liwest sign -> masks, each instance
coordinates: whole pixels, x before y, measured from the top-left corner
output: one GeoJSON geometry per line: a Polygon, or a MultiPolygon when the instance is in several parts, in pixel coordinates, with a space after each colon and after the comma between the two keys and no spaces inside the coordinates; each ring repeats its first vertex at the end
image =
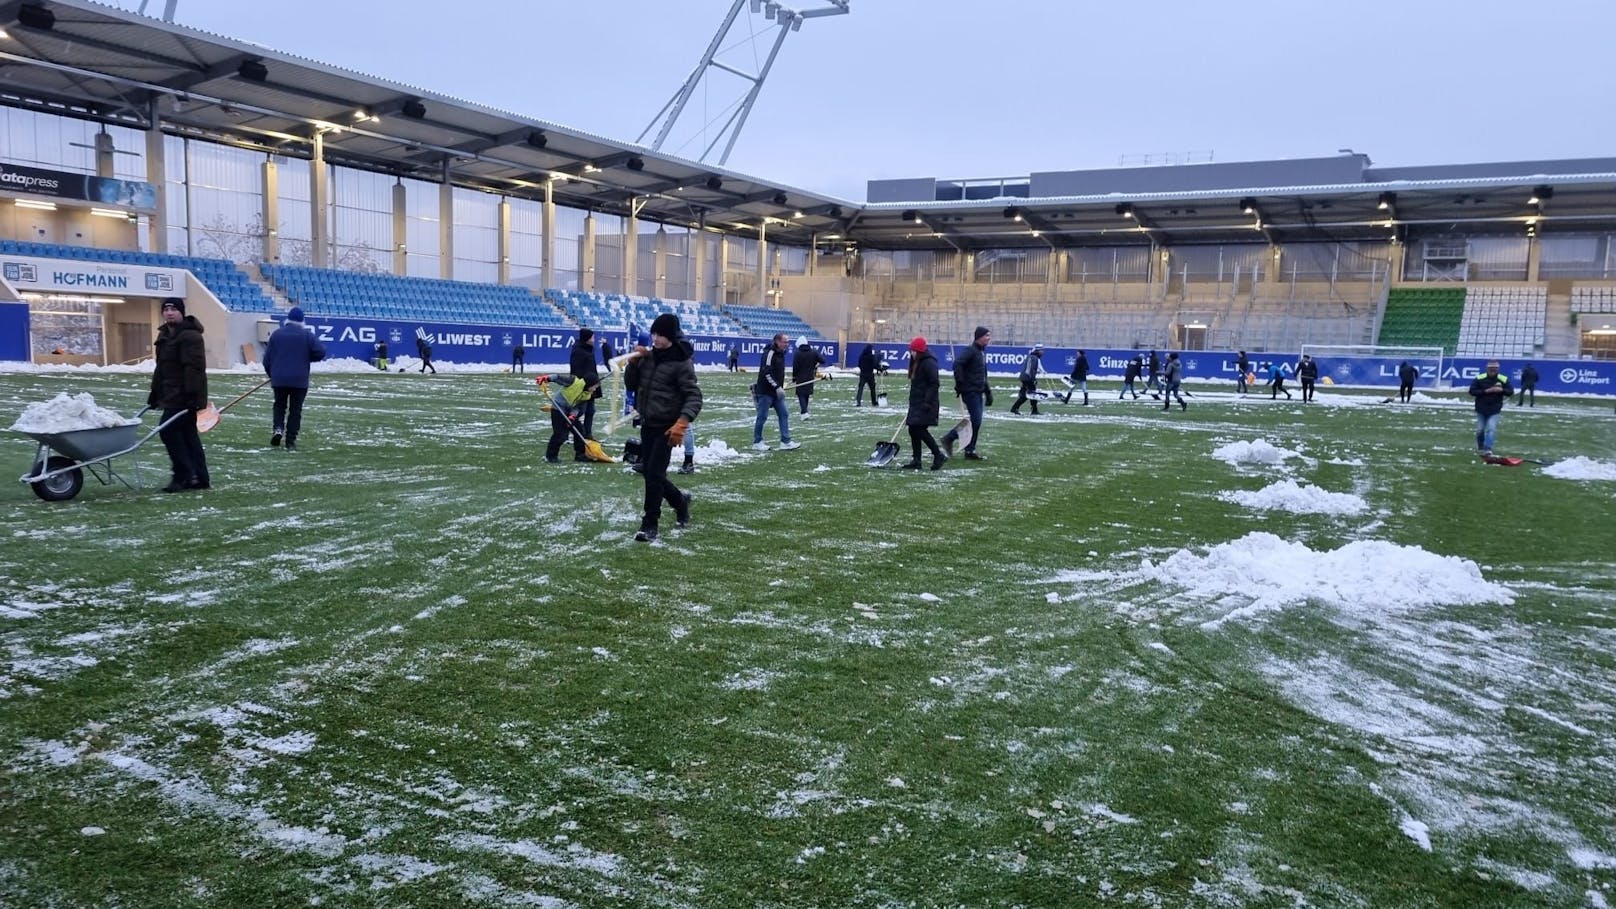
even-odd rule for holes
{"type": "Polygon", "coordinates": [[[155,190],[152,184],[139,181],[131,181],[0,163],[0,190],[60,199],[85,201],[95,204],[114,205],[149,211],[156,208],[155,190]]]}
{"type": "Polygon", "coordinates": [[[158,296],[185,295],[185,270],[116,263],[0,256],[0,276],[19,290],[66,293],[90,293],[135,296],[158,296]]]}

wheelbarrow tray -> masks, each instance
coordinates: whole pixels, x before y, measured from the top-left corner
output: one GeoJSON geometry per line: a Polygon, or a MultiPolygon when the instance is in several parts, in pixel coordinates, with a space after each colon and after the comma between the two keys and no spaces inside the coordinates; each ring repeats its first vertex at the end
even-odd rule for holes
{"type": "Polygon", "coordinates": [[[143,425],[137,421],[127,424],[50,433],[23,432],[39,443],[78,462],[95,461],[122,453],[137,446],[143,425]]]}

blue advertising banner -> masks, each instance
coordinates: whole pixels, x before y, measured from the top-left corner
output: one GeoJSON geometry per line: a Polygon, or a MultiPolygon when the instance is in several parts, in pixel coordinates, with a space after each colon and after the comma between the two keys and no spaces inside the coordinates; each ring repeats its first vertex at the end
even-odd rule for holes
{"type": "Polygon", "coordinates": [[[27,303],[0,303],[0,361],[21,361],[26,362],[32,359],[30,348],[30,309],[27,303]]]}
{"type": "MultiPolygon", "coordinates": [[[[1604,360],[1532,360],[1540,375],[1537,390],[1548,393],[1616,394],[1616,363],[1604,360]]],[[[1327,376],[1340,385],[1396,388],[1402,358],[1327,358],[1318,358],[1321,378],[1327,376]]],[[[1464,388],[1484,370],[1488,357],[1444,358],[1439,376],[1434,363],[1421,364],[1420,388],[1443,388],[1464,388]]],[[[1227,380],[1233,388],[1237,372],[1235,351],[1180,351],[1187,380],[1227,380]]],[[[1148,362],[1150,350],[1087,348],[1090,378],[1119,380],[1134,356],[1148,362]]],[[[1016,375],[1031,348],[990,345],[985,353],[990,374],[1016,375]]],[[[1069,374],[1076,359],[1077,348],[1044,347],[1042,374],[1052,379],[1069,374]]],[[[1268,352],[1248,354],[1249,363],[1260,372],[1268,363],[1278,363],[1286,377],[1293,377],[1300,352],[1268,352]]],[[[897,371],[905,371],[908,361],[907,343],[872,342],[878,358],[897,371]]],[[[955,357],[966,345],[931,345],[943,371],[951,368],[955,357]]],[[[1529,361],[1524,358],[1499,358],[1501,373],[1507,374],[1518,388],[1521,370],[1529,361]]],[[[849,358],[855,360],[865,345],[855,342],[848,345],[849,358]]],[[[1165,362],[1167,350],[1156,352],[1165,362]]]]}
{"type": "MultiPolygon", "coordinates": [[[[575,328],[527,328],[423,322],[399,322],[309,315],[305,323],[326,344],[328,357],[372,360],[377,342],[386,341],[390,357],[417,355],[417,338],[430,340],[434,359],[462,363],[505,364],[511,362],[512,349],[520,342],[527,364],[566,364],[578,337],[575,328]]],[[[769,340],[735,336],[689,335],[697,366],[724,366],[731,348],[737,349],[742,367],[755,368],[769,340]]],[[[632,349],[627,331],[596,331],[596,341],[609,344],[615,356],[632,349]]],[[[836,342],[817,340],[810,343],[829,363],[837,362],[839,347],[836,342]]]]}

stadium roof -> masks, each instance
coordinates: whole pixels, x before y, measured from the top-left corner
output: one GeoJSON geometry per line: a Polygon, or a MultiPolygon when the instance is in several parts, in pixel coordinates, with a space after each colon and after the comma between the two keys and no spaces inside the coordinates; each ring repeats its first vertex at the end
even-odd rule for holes
{"type": "Polygon", "coordinates": [[[1326,158],[1045,173],[994,181],[872,180],[868,203],[851,202],[698,163],[551,123],[84,0],[0,0],[0,103],[145,130],[156,116],[169,133],[296,157],[308,157],[317,131],[330,162],[385,173],[460,185],[518,197],[542,198],[546,179],[560,204],[667,223],[751,232],[764,223],[771,239],[792,244],[844,243],[884,249],[1057,248],[1108,245],[1407,239],[1450,233],[1616,231],[1616,158],[1374,169],[1367,156],[1349,152],[1326,158]],[[1544,187],[1552,192],[1534,204],[1527,200],[1544,187]]]}
{"type": "Polygon", "coordinates": [[[542,181],[553,178],[556,202],[579,208],[627,215],[632,204],[642,218],[687,226],[699,220],[724,229],[754,228],[766,218],[769,237],[806,246],[814,233],[841,230],[854,207],[850,203],[594,135],[568,127],[355,72],[86,0],[0,0],[0,26],[10,38],[0,41],[0,103],[142,129],[158,118],[166,132],[297,157],[309,157],[314,132],[322,130],[324,155],[331,163],[440,182],[446,165],[455,184],[520,197],[543,198],[542,181]]]}

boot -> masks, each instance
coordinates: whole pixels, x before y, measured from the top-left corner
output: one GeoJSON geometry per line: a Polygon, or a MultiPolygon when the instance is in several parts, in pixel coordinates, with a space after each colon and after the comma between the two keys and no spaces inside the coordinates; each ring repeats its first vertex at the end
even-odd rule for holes
{"type": "Polygon", "coordinates": [[[901,466],[901,469],[908,470],[918,470],[921,466],[921,462],[918,456],[901,466]]]}
{"type": "Polygon", "coordinates": [[[1040,413],[1037,402],[1031,402],[1032,411],[1032,415],[1039,415],[1040,413]]]}
{"type": "Polygon", "coordinates": [[[1181,400],[1179,402],[1181,407],[1181,411],[1187,411],[1187,403],[1181,400]]]}
{"type": "Polygon", "coordinates": [[[930,469],[934,471],[940,470],[945,462],[950,459],[948,456],[939,451],[934,453],[930,469]]]}
{"type": "Polygon", "coordinates": [[[1083,406],[1089,406],[1090,402],[1088,393],[1085,392],[1084,395],[1083,406]]]}

